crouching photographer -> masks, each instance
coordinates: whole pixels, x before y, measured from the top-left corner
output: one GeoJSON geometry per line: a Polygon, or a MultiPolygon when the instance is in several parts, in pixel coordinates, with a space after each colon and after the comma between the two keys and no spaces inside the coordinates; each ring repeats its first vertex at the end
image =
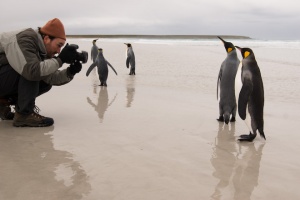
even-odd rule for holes
{"type": "Polygon", "coordinates": [[[87,63],[88,52],[77,52],[78,45],[67,45],[61,50],[66,41],[65,29],[62,23],[59,19],[55,18],[46,23],[43,27],[39,27],[35,29],[29,28],[23,30],[0,33],[0,120],[13,120],[13,126],[20,127],[26,126],[33,127],[44,127],[53,125],[54,121],[52,118],[43,116],[39,114],[39,108],[34,104],[37,97],[49,91],[54,86],[60,86],[68,83],[73,79],[75,75],[81,71],[82,63],[87,63]],[[64,69],[60,69],[64,63],[70,65],[64,69]],[[11,111],[13,106],[15,106],[15,113],[11,111]],[[56,57],[54,56],[60,54],[56,57]]]}

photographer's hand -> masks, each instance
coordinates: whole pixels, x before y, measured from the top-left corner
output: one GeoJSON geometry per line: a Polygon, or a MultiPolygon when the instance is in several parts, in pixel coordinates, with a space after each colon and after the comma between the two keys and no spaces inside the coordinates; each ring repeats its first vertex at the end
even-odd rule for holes
{"type": "Polygon", "coordinates": [[[72,45],[66,44],[66,45],[62,50],[58,56],[58,58],[60,58],[62,62],[62,63],[66,63],[70,64],[75,61],[77,54],[76,48],[77,50],[78,48],[78,46],[76,45],[72,45]]]}
{"type": "Polygon", "coordinates": [[[68,70],[68,73],[72,76],[76,75],[75,74],[80,72],[82,68],[82,64],[78,61],[76,61],[76,62],[70,65],[67,70],[68,70]]]}

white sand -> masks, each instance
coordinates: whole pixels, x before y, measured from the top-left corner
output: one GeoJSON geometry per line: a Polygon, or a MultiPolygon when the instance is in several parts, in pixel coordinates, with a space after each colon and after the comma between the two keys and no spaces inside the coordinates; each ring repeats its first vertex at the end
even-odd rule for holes
{"type": "MultiPolygon", "coordinates": [[[[82,71],[70,84],[60,87],[55,87],[48,93],[36,99],[42,115],[53,117],[55,121],[54,126],[45,128],[14,128],[11,121],[0,121],[0,200],[23,200],[27,199],[60,200],[103,200],[165,200],[234,199],[238,200],[255,199],[267,200],[299,199],[300,193],[298,186],[300,181],[299,108],[300,87],[299,70],[300,62],[291,55],[300,55],[300,50],[289,50],[253,47],[262,73],[265,89],[265,126],[266,142],[258,136],[253,143],[240,143],[236,141],[240,134],[247,134],[248,130],[244,122],[237,118],[237,122],[228,126],[218,123],[218,103],[216,97],[216,84],[219,67],[225,56],[224,46],[197,46],[173,45],[133,44],[137,63],[136,76],[128,76],[129,71],[125,66],[125,45],[117,42],[102,42],[98,40],[98,46],[104,48],[104,56],[118,72],[118,77],[110,69],[107,88],[100,88],[96,71],[86,78],[85,73],[91,62],[85,64],[82,71]]],[[[71,40],[71,42],[79,44],[81,50],[90,51],[91,41],[71,40]]]]}

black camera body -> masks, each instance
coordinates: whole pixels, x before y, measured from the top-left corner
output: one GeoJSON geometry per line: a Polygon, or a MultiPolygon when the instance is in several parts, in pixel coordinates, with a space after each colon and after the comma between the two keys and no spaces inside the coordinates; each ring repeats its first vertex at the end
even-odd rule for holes
{"type": "MultiPolygon", "coordinates": [[[[88,52],[84,51],[80,52],[76,52],[76,55],[75,62],[77,61],[81,61],[83,63],[87,63],[88,59],[88,52]]],[[[77,50],[79,47],[79,46],[75,44],[70,44],[70,46],[74,46],[77,50]]]]}

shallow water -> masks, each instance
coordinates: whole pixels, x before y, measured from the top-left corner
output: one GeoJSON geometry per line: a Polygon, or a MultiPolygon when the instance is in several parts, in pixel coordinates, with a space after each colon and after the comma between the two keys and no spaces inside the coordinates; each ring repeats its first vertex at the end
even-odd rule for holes
{"type": "MultiPolygon", "coordinates": [[[[253,49],[261,70],[265,92],[265,131],[267,142],[258,136],[253,143],[237,143],[238,135],[248,133],[246,125],[239,119],[234,123],[227,125],[217,122],[218,112],[218,102],[216,98],[217,77],[221,63],[226,55],[224,48],[218,40],[189,42],[183,41],[131,41],[136,57],[136,76],[128,76],[129,71],[125,66],[125,40],[111,41],[100,41],[96,43],[104,50],[104,56],[116,69],[118,77],[110,69],[107,88],[101,88],[95,70],[88,78],[84,75],[91,62],[90,60],[70,84],[62,87],[55,87],[48,93],[38,98],[37,103],[43,114],[54,118],[55,122],[54,127],[44,128],[13,128],[10,122],[0,120],[0,177],[0,199],[86,199],[179,199],[234,199],[238,200],[251,199],[298,199],[300,195],[297,187],[300,179],[299,160],[300,149],[299,140],[299,74],[300,61],[296,58],[300,50],[294,43],[273,41],[234,41],[239,46],[247,45],[253,49]]],[[[77,43],[81,49],[90,52],[91,41],[87,39],[71,39],[69,43],[77,43]]]]}

